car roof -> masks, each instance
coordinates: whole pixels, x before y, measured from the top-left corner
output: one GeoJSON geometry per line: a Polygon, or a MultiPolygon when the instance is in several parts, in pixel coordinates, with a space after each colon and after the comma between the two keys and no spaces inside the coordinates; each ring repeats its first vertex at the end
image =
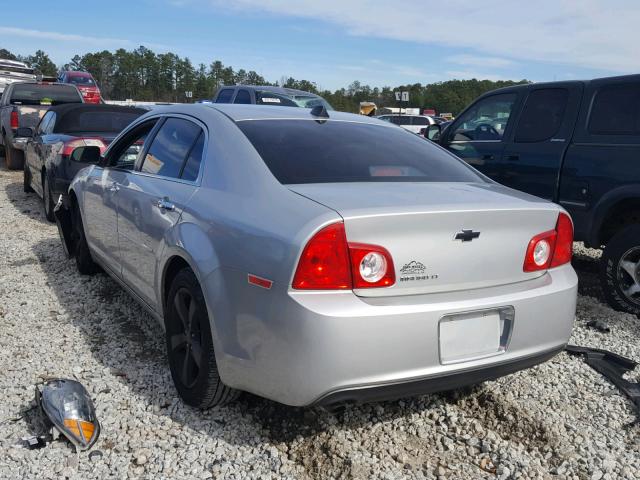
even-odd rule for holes
{"type": "MultiPolygon", "coordinates": [[[[184,114],[196,117],[200,114],[205,116],[212,110],[216,110],[235,122],[251,120],[325,120],[325,118],[311,115],[312,109],[280,106],[245,104],[198,103],[200,104],[176,104],[152,110],[149,114],[184,114]]],[[[398,128],[395,125],[367,116],[330,110],[328,119],[377,125],[391,128],[398,128]]]]}
{"type": "Polygon", "coordinates": [[[241,84],[239,85],[228,85],[220,87],[220,89],[227,88],[242,88],[252,90],[259,90],[282,94],[285,95],[301,95],[315,97],[319,97],[319,95],[309,92],[301,90],[285,87],[271,86],[245,85],[241,84]]]}
{"type": "Polygon", "coordinates": [[[603,77],[585,80],[571,80],[563,81],[541,82],[537,82],[504,87],[489,91],[479,97],[478,98],[498,93],[504,93],[513,92],[534,87],[547,86],[551,88],[559,84],[565,85],[569,84],[580,85],[586,85],[592,82],[605,80],[614,83],[618,81],[626,81],[633,80],[640,81],[640,74],[630,74],[632,75],[627,75],[608,77],[603,77]]]}
{"type": "Polygon", "coordinates": [[[1,58],[0,59],[0,64],[3,64],[8,66],[12,66],[26,68],[30,68],[26,63],[19,61],[1,58]]]}

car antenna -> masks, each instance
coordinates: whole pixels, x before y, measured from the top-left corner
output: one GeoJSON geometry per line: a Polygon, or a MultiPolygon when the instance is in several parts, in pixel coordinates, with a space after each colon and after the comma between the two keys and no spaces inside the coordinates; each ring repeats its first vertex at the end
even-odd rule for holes
{"type": "Polygon", "coordinates": [[[311,109],[311,115],[318,117],[326,118],[330,118],[327,110],[325,106],[323,105],[317,105],[311,109]]]}

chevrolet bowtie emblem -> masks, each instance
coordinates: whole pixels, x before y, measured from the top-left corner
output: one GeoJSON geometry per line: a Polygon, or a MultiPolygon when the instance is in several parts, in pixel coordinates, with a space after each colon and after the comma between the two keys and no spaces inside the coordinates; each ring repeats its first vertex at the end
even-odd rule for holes
{"type": "Polygon", "coordinates": [[[463,228],[463,230],[455,235],[454,239],[456,240],[460,240],[463,242],[469,242],[479,237],[480,236],[480,232],[476,232],[472,230],[464,230],[463,228]]]}

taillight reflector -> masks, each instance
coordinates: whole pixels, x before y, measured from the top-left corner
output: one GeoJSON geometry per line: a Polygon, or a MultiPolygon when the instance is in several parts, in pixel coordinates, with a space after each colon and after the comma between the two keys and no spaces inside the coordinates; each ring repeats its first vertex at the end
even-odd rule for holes
{"type": "Polygon", "coordinates": [[[18,113],[15,109],[11,111],[10,118],[10,128],[14,130],[18,128],[19,126],[19,122],[18,113]]]}
{"type": "Polygon", "coordinates": [[[74,149],[85,146],[96,146],[100,148],[101,153],[105,152],[106,146],[105,142],[99,138],[77,138],[67,142],[65,142],[61,153],[64,156],[70,156],[74,149]]]}

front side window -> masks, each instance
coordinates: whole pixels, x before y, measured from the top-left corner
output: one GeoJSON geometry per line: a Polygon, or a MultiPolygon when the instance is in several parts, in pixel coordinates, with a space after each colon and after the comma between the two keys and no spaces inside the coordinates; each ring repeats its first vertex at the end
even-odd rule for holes
{"type": "Polygon", "coordinates": [[[455,129],[452,133],[452,141],[501,141],[507,126],[516,98],[516,94],[501,94],[488,97],[481,100],[464,113],[460,119],[455,123],[455,129]]]}
{"type": "Polygon", "coordinates": [[[246,90],[242,89],[237,92],[234,102],[236,104],[251,104],[251,98],[250,93],[246,90]]]}
{"type": "Polygon", "coordinates": [[[629,83],[602,87],[597,93],[591,111],[588,127],[589,133],[603,135],[635,135],[640,134],[640,83],[629,83]]]}
{"type": "Polygon", "coordinates": [[[142,172],[172,178],[179,178],[182,171],[183,165],[188,154],[192,149],[201,132],[200,127],[190,121],[178,118],[168,118],[160,128],[154,138],[145,156],[141,169],[142,172]]]}
{"type": "Polygon", "coordinates": [[[549,140],[557,134],[562,124],[569,96],[568,90],[563,88],[536,89],[529,95],[519,120],[514,139],[515,143],[531,143],[549,140]]]}
{"type": "Polygon", "coordinates": [[[331,120],[324,122],[309,120],[247,120],[237,122],[238,126],[252,144],[274,176],[283,184],[351,182],[485,182],[482,177],[464,162],[422,138],[404,129],[383,125],[331,120]]]}
{"type": "Polygon", "coordinates": [[[231,103],[231,100],[233,96],[234,90],[232,89],[222,89],[218,94],[217,98],[216,99],[216,103],[231,103]]]}
{"type": "Polygon", "coordinates": [[[136,127],[115,145],[110,150],[108,154],[108,166],[126,170],[133,170],[138,157],[142,151],[143,147],[148,135],[159,119],[154,119],[143,123],[136,127]]]}

